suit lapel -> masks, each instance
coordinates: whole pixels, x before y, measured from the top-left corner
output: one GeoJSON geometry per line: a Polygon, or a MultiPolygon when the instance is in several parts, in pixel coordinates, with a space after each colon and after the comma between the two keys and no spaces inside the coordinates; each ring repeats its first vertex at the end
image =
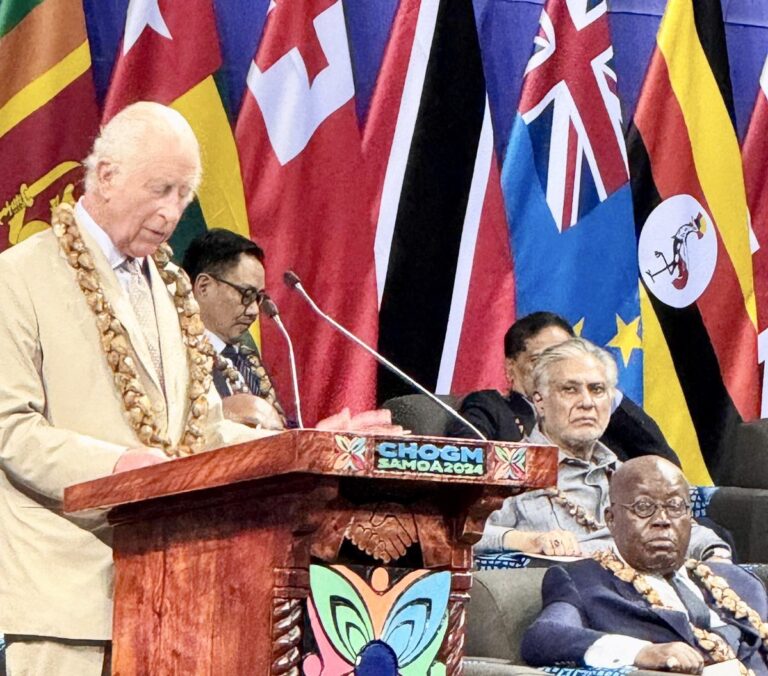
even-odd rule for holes
{"type": "Polygon", "coordinates": [[[186,417],[187,407],[187,394],[189,379],[186,350],[184,345],[177,311],[167,287],[163,281],[153,259],[149,258],[150,283],[156,312],[157,324],[162,360],[167,405],[167,420],[169,436],[173,442],[180,437],[186,417]]]}
{"type": "MultiPolygon", "coordinates": [[[[155,411],[159,408],[160,402],[164,403],[165,398],[152,362],[147,343],[127,294],[123,289],[108,261],[96,241],[91,237],[86,228],[79,226],[80,233],[93,258],[95,267],[106,299],[110,304],[117,319],[125,329],[136,359],[140,378],[142,378],[155,411]]],[[[162,432],[166,422],[163,415],[157,416],[159,427],[162,432]]]]}
{"type": "Polygon", "coordinates": [[[656,607],[652,605],[644,598],[635,589],[630,583],[624,582],[615,577],[612,573],[607,572],[613,578],[615,591],[626,600],[638,606],[646,609],[652,613],[683,639],[687,643],[694,646],[696,645],[696,641],[692,631],[686,614],[679,611],[661,607],[656,607]]]}

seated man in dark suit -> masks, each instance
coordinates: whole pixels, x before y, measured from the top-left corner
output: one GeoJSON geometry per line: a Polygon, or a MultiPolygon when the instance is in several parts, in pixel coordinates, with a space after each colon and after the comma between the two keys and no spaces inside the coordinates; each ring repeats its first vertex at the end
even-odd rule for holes
{"type": "MultiPolygon", "coordinates": [[[[511,392],[506,396],[495,390],[484,390],[468,394],[462,402],[460,413],[477,427],[487,438],[505,441],[519,441],[530,433],[536,423],[536,413],[532,401],[533,391],[532,372],[537,358],[547,348],[565,341],[574,336],[573,329],[565,319],[551,312],[536,312],[517,320],[506,333],[504,342],[505,356],[505,369],[511,392]]],[[[657,424],[638,406],[616,389],[609,424],[600,440],[622,460],[641,455],[654,454],[664,457],[679,465],[677,456],[667,443],[657,424]]],[[[458,421],[450,423],[447,435],[465,438],[475,438],[474,432],[458,421]]]]}
{"type": "MultiPolygon", "coordinates": [[[[247,238],[225,229],[211,229],[194,239],[188,246],[182,265],[192,282],[194,296],[200,307],[200,314],[208,338],[216,353],[213,376],[213,382],[222,400],[224,415],[229,419],[252,426],[281,431],[286,425],[286,417],[269,375],[262,362],[258,348],[246,338],[249,327],[259,318],[261,301],[266,297],[265,288],[264,250],[247,238]]],[[[316,423],[315,429],[378,432],[388,434],[401,434],[403,428],[391,424],[391,413],[385,410],[367,411],[353,416],[347,408],[316,423]]]]}
{"type": "Polygon", "coordinates": [[[268,429],[282,429],[286,421],[284,412],[277,399],[273,385],[261,362],[259,351],[243,339],[251,325],[259,316],[259,305],[264,296],[265,277],[263,249],[250,240],[225,229],[211,229],[191,242],[184,257],[183,266],[193,284],[193,292],[200,306],[201,318],[206,328],[206,334],[216,353],[215,367],[213,372],[214,384],[222,400],[226,416],[241,421],[255,420],[268,429]]]}
{"type": "Polygon", "coordinates": [[[732,564],[685,562],[692,523],[687,482],[678,468],[661,458],[647,456],[628,461],[614,475],[610,484],[610,506],[606,512],[606,522],[615,542],[615,548],[596,553],[593,558],[548,569],[542,584],[543,610],[527,631],[522,642],[522,656],[531,665],[569,664],[596,667],[635,666],[639,668],[697,674],[708,664],[736,659],[756,674],[768,674],[764,638],[768,641],[768,599],[762,583],[752,574],[732,564]]]}

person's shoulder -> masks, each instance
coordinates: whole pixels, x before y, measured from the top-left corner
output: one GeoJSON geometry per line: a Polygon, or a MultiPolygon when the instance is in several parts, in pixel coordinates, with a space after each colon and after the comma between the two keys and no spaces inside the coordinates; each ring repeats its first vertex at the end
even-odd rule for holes
{"type": "Polygon", "coordinates": [[[582,580],[592,580],[597,575],[601,575],[605,570],[598,562],[591,558],[578,559],[579,560],[560,563],[549,568],[546,574],[547,577],[564,579],[565,578],[570,578],[576,583],[582,580]]]}
{"type": "Polygon", "coordinates": [[[470,405],[486,404],[490,403],[495,404],[502,404],[507,402],[504,397],[498,390],[490,389],[469,392],[462,400],[462,407],[470,405]]]}
{"type": "Polygon", "coordinates": [[[716,575],[740,584],[751,586],[765,590],[765,586],[762,580],[755,573],[748,569],[736,564],[728,562],[715,562],[713,561],[706,564],[712,571],[716,575]]]}
{"type": "Polygon", "coordinates": [[[54,256],[58,259],[59,253],[58,241],[50,228],[37,233],[0,253],[0,270],[12,271],[16,274],[22,274],[41,267],[49,268],[54,256]]]}

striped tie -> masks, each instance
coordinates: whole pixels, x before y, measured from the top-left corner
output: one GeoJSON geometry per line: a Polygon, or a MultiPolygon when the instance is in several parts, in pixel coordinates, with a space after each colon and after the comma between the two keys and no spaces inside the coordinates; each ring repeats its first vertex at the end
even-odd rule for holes
{"type": "Polygon", "coordinates": [[[138,261],[134,258],[128,257],[123,264],[124,269],[131,273],[128,288],[128,295],[143,334],[146,340],[152,362],[161,385],[164,389],[162,362],[157,324],[154,305],[149,285],[138,261]]]}
{"type": "Polygon", "coordinates": [[[282,407],[277,399],[273,384],[265,368],[262,363],[258,352],[245,345],[239,345],[237,349],[229,343],[220,354],[231,360],[236,369],[240,372],[249,390],[254,394],[263,398],[273,406],[274,406],[285,422],[285,414],[282,407]]]}

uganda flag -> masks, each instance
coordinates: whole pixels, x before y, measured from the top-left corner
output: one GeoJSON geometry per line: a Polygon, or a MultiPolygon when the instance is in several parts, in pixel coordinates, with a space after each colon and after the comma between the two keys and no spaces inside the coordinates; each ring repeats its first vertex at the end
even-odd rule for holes
{"type": "Polygon", "coordinates": [[[656,421],[679,456],[689,480],[700,485],[716,480],[727,459],[727,449],[740,422],[757,417],[759,394],[756,336],[756,318],[745,189],[738,141],[734,126],[733,104],[720,0],[669,0],[657,37],[657,43],[642,90],[628,140],[641,282],[641,310],[643,323],[645,408],[656,421]]]}
{"type": "Polygon", "coordinates": [[[91,72],[91,59],[81,0],[1,0],[0,5],[0,158],[0,251],[48,227],[52,207],[63,201],[74,203],[81,189],[82,161],[88,152],[98,128],[98,114],[91,72]]]}

